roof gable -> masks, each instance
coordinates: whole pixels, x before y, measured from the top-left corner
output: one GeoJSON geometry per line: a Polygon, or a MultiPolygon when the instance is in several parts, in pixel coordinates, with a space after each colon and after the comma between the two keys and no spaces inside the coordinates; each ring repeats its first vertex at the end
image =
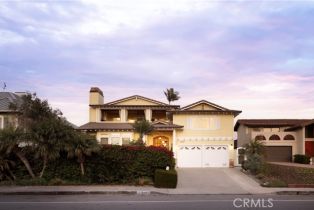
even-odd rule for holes
{"type": "Polygon", "coordinates": [[[154,105],[168,105],[168,104],[158,101],[145,97],[137,95],[133,95],[135,96],[132,96],[124,98],[114,101],[104,104],[107,105],[142,105],[140,106],[145,105],[143,106],[147,105],[149,106],[154,105]]]}
{"type": "Polygon", "coordinates": [[[196,102],[181,108],[181,110],[190,111],[197,111],[201,110],[206,111],[228,111],[229,109],[223,107],[218,105],[205,100],[201,100],[201,101],[196,102]]]}

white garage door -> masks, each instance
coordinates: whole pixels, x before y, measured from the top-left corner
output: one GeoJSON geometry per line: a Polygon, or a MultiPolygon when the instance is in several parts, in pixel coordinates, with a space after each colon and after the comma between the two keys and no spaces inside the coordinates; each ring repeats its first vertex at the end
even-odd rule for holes
{"type": "Polygon", "coordinates": [[[214,145],[216,146],[208,145],[203,146],[197,145],[186,145],[182,146],[179,146],[178,150],[177,159],[177,163],[178,167],[184,168],[184,167],[188,168],[199,167],[228,167],[229,165],[229,159],[228,146],[224,145],[214,145]]]}

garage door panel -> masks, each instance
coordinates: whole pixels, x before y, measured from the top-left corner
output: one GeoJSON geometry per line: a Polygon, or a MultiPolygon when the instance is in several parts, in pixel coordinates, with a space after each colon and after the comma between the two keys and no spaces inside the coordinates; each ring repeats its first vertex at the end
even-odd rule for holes
{"type": "Polygon", "coordinates": [[[189,168],[196,167],[202,167],[202,147],[200,146],[192,146],[188,145],[190,146],[181,146],[179,147],[178,156],[178,167],[185,167],[189,168]]]}
{"type": "Polygon", "coordinates": [[[229,157],[228,146],[224,145],[221,146],[217,145],[203,145],[205,146],[197,145],[198,146],[193,145],[189,145],[187,146],[179,146],[178,154],[177,159],[177,163],[178,167],[185,167],[189,168],[196,167],[228,167],[229,163],[229,157]]]}
{"type": "Polygon", "coordinates": [[[266,162],[267,161],[280,162],[291,162],[292,160],[292,147],[290,146],[266,146],[265,151],[266,162]]]}

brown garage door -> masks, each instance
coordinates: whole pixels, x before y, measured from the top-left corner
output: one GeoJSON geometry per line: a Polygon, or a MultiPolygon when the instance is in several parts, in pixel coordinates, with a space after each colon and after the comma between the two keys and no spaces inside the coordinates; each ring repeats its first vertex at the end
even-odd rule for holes
{"type": "Polygon", "coordinates": [[[280,162],[291,162],[292,160],[292,147],[290,146],[266,146],[266,159],[267,161],[280,162]]]}

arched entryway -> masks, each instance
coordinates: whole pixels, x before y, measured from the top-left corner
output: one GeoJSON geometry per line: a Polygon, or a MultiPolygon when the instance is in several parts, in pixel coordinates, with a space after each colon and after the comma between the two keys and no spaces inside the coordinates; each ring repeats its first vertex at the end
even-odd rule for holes
{"type": "Polygon", "coordinates": [[[169,138],[165,136],[157,136],[153,138],[153,144],[154,146],[165,147],[168,149],[169,149],[169,138]]]}

